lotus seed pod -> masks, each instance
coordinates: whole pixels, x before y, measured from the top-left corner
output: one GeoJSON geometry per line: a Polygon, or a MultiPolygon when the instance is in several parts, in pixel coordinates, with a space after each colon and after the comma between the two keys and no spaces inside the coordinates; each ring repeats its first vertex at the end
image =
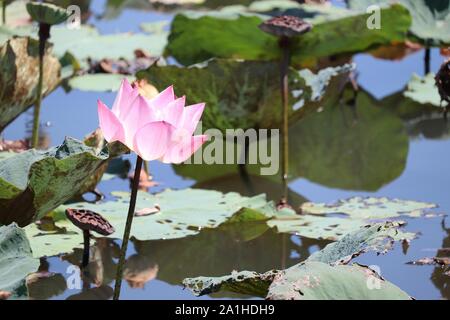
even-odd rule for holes
{"type": "Polygon", "coordinates": [[[34,21],[43,24],[52,25],[56,25],[64,22],[68,19],[69,15],[66,10],[53,4],[48,3],[28,2],[26,6],[28,12],[34,21]]]}
{"type": "Polygon", "coordinates": [[[260,29],[265,32],[279,37],[284,37],[289,38],[307,33],[312,29],[312,25],[305,21],[297,17],[293,16],[284,15],[270,19],[266,21],[259,25],[260,29]]]}
{"type": "Polygon", "coordinates": [[[450,103],[450,60],[447,60],[441,67],[439,71],[436,76],[436,85],[438,88],[442,101],[446,101],[446,102],[450,103]]]}

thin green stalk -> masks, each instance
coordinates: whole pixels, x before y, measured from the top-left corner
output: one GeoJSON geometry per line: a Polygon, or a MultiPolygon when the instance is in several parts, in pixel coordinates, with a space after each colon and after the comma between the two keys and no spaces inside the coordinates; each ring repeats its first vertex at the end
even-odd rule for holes
{"type": "Polygon", "coordinates": [[[37,98],[35,103],[33,123],[32,137],[31,142],[32,148],[38,148],[39,138],[40,112],[41,107],[43,86],[44,68],[44,61],[46,42],[50,36],[50,25],[45,24],[41,23],[39,26],[39,75],[37,91],[37,98]]]}
{"type": "Polygon", "coordinates": [[[5,25],[6,23],[6,1],[4,0],[2,2],[2,24],[5,25]]]}
{"type": "Polygon", "coordinates": [[[143,160],[141,157],[137,156],[135,171],[133,180],[132,189],[129,207],[123,238],[122,243],[117,269],[114,292],[113,300],[119,300],[122,280],[123,274],[123,267],[125,263],[126,254],[129,240],[133,217],[134,217],[137,195],[139,184],[140,176],[143,160]]]}
{"type": "Polygon", "coordinates": [[[288,146],[289,142],[289,93],[288,74],[290,62],[290,56],[289,39],[280,39],[280,45],[283,51],[283,56],[281,62],[280,72],[281,78],[281,92],[283,112],[282,143],[282,152],[283,156],[282,171],[282,178],[284,189],[284,196],[287,201],[287,185],[289,161],[289,150],[288,146]]]}
{"type": "Polygon", "coordinates": [[[425,75],[428,75],[431,71],[431,51],[430,47],[426,47],[425,51],[424,64],[424,69],[425,75]]]}

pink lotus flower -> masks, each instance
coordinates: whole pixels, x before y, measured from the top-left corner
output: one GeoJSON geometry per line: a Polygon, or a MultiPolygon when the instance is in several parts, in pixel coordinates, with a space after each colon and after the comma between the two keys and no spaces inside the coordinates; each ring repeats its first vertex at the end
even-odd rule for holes
{"type": "Polygon", "coordinates": [[[153,98],[149,100],[139,94],[139,89],[130,85],[124,78],[111,111],[101,100],[98,100],[98,110],[100,127],[107,142],[120,141],[137,154],[144,160],[149,161],[158,159],[165,163],[181,163],[188,159],[206,141],[207,136],[203,135],[193,136],[195,130],[205,107],[204,103],[185,107],[185,97],[176,98],[172,85],[153,98]]]}

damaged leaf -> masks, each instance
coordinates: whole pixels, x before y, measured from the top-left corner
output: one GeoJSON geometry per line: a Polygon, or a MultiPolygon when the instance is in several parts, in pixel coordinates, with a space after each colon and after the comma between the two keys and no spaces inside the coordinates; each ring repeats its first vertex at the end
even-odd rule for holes
{"type": "Polygon", "coordinates": [[[348,266],[344,265],[333,266],[320,262],[307,261],[281,271],[274,270],[262,274],[248,271],[234,272],[230,276],[218,277],[207,277],[187,278],[182,283],[196,295],[204,295],[223,290],[259,296],[271,300],[408,300],[412,298],[399,288],[382,278],[374,271],[365,266],[355,265],[348,266]]]}
{"type": "Polygon", "coordinates": [[[106,149],[97,152],[94,148],[88,147],[81,142],[72,138],[66,138],[63,144],[46,151],[29,150],[0,161],[0,223],[5,224],[15,222],[21,226],[25,226],[35,220],[40,218],[63,203],[72,198],[108,158],[108,153],[106,149]]]}
{"type": "MultiPolygon", "coordinates": [[[[0,132],[10,123],[22,113],[32,106],[36,98],[36,93],[39,75],[38,50],[38,42],[29,38],[14,38],[5,42],[0,48],[0,132]]],[[[44,59],[45,70],[44,68],[43,93],[46,96],[58,86],[60,79],[60,71],[61,67],[57,59],[51,55],[52,49],[48,46],[44,59]]]]}

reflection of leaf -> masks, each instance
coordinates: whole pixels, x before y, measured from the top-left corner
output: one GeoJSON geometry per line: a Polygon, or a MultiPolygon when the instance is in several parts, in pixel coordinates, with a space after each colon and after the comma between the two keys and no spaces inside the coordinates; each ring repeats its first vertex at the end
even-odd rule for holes
{"type": "MultiPolygon", "coordinates": [[[[36,93],[39,74],[38,53],[38,42],[27,38],[17,38],[6,41],[0,48],[0,132],[11,122],[18,116],[32,105],[36,98],[36,93]]],[[[44,62],[45,67],[44,72],[43,92],[46,96],[58,85],[59,81],[60,64],[56,58],[50,55],[50,48],[47,50],[44,62]]]]}
{"type": "Polygon", "coordinates": [[[25,277],[29,274],[36,271],[39,266],[39,260],[32,258],[32,254],[29,242],[26,237],[25,232],[14,224],[7,226],[0,226],[0,291],[8,291],[13,292],[17,295],[22,295],[27,292],[24,288],[25,282],[25,277]]]}
{"type": "MultiPolygon", "coordinates": [[[[207,128],[217,128],[223,130],[230,128],[265,128],[278,127],[281,123],[282,119],[280,103],[279,78],[279,63],[217,59],[187,68],[172,66],[160,67],[154,66],[143,72],[138,73],[138,78],[144,78],[161,90],[174,83],[177,93],[187,95],[188,103],[192,104],[203,100],[207,105],[202,120],[203,126],[207,128]]],[[[291,91],[290,102],[293,107],[290,111],[290,120],[293,124],[307,110],[317,106],[330,96],[338,94],[334,89],[338,87],[347,73],[353,69],[353,65],[347,65],[340,67],[328,68],[315,74],[307,70],[296,71],[292,68],[290,72],[291,91]]]]}
{"type": "MultiPolygon", "coordinates": [[[[398,0],[396,1],[404,5],[411,13],[413,20],[410,30],[413,36],[413,39],[417,39],[426,44],[432,46],[442,46],[450,44],[450,35],[448,31],[450,28],[450,0],[398,0]]],[[[384,4],[391,3],[391,1],[385,0],[350,0],[349,3],[351,8],[364,10],[372,4],[384,4]]]]}
{"type": "Polygon", "coordinates": [[[342,189],[374,191],[398,177],[404,171],[409,145],[405,130],[401,121],[389,112],[378,108],[375,101],[362,90],[357,96],[354,109],[347,105],[327,106],[322,112],[308,115],[292,127],[290,135],[291,171],[294,176],[302,176],[316,183],[329,187],[342,189]]]}
{"type": "MultiPolygon", "coordinates": [[[[240,58],[248,60],[271,60],[278,59],[280,55],[276,38],[269,35],[259,30],[258,26],[266,17],[254,14],[239,15],[231,10],[231,19],[224,14],[217,15],[213,12],[199,15],[188,13],[179,14],[174,18],[167,48],[167,52],[184,65],[189,65],[200,62],[213,57],[224,58],[240,58]]],[[[394,41],[404,41],[406,30],[410,27],[411,19],[407,9],[399,5],[394,5],[389,8],[384,8],[381,13],[383,18],[383,28],[376,30],[369,30],[366,25],[369,14],[359,14],[315,25],[312,31],[296,40],[293,52],[293,58],[296,63],[301,61],[343,53],[360,52],[377,45],[388,44],[394,41]]]]}
{"type": "Polygon", "coordinates": [[[24,226],[41,217],[69,199],[77,193],[79,189],[108,158],[108,151],[95,152],[93,148],[88,147],[81,142],[67,137],[63,144],[59,146],[46,151],[30,150],[5,159],[0,162],[0,222],[6,224],[15,221],[20,225],[24,226]]]}

